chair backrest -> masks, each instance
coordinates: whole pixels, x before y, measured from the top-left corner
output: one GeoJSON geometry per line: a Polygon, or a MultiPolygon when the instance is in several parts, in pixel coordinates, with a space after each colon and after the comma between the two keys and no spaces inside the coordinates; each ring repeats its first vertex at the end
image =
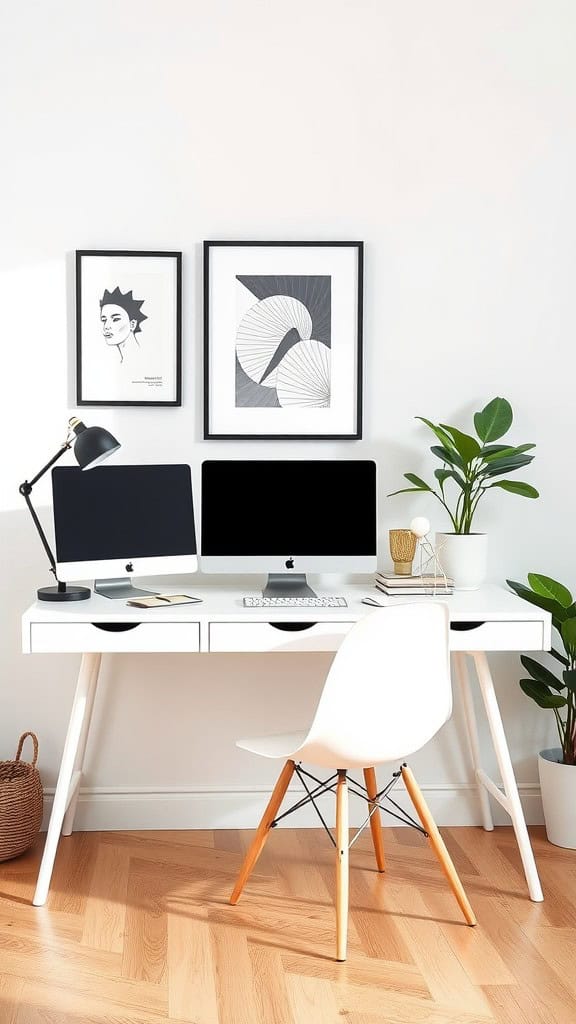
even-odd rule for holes
{"type": "Polygon", "coordinates": [[[346,636],[337,653],[328,674],[312,725],[302,748],[302,758],[330,767],[365,767],[405,757],[422,747],[450,717],[452,706],[449,652],[449,617],[447,605],[430,600],[430,602],[403,604],[374,611],[359,621],[346,636]]]}

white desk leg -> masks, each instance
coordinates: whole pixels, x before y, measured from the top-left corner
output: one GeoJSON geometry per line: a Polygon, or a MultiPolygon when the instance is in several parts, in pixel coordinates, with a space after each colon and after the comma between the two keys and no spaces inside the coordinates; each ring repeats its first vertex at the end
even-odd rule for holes
{"type": "Polygon", "coordinates": [[[479,743],[477,723],[466,661],[466,656],[464,652],[454,652],[452,656],[454,660],[457,678],[463,703],[463,707],[469,743],[469,747],[477,785],[484,829],[491,832],[494,827],[488,794],[483,784],[478,777],[478,773],[481,768],[479,743]]]}
{"type": "MultiPolygon", "coordinates": [[[[501,800],[511,817],[518,845],[531,899],[536,902],[543,901],[543,894],[519,796],[508,747],[490,670],[485,652],[471,652],[475,665],[504,789],[505,798],[501,800]]],[[[491,783],[491,790],[496,795],[496,787],[491,783]]]]}
{"type": "MultiPolygon", "coordinates": [[[[83,659],[89,659],[88,672],[89,676],[87,685],[83,720],[73,767],[73,771],[69,788],[67,809],[63,820],[61,834],[68,837],[72,832],[82,776],[86,749],[101,661],[101,654],[83,655],[83,659]]],[[[81,674],[83,669],[83,664],[81,664],[81,674]]]]}
{"type": "Polygon", "coordinates": [[[71,828],[81,775],[81,766],[85,750],[102,654],[96,653],[83,654],[66,737],[48,830],[35,893],[32,905],[41,906],[46,902],[61,829],[69,806],[71,810],[70,824],[71,828]]]}

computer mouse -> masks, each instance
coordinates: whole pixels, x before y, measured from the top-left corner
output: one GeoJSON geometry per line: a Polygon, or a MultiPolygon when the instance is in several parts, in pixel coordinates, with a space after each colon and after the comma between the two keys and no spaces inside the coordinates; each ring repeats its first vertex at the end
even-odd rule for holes
{"type": "Polygon", "coordinates": [[[365,597],[361,599],[361,603],[363,603],[371,606],[380,607],[385,607],[381,602],[372,597],[365,597]]]}

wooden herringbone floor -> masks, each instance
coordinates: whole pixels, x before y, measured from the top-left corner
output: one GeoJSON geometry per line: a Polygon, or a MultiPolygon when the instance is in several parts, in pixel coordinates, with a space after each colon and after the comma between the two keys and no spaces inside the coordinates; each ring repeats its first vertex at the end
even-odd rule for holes
{"type": "Polygon", "coordinates": [[[576,854],[548,845],[541,829],[531,830],[546,897],[540,906],[527,900],[515,841],[510,828],[487,834],[478,828],[444,829],[444,837],[480,921],[477,929],[467,929],[425,840],[408,828],[386,829],[387,874],[376,873],[369,834],[352,847],[351,862],[349,954],[346,964],[334,963],[333,852],[323,831],[279,829],[273,833],[237,908],[226,902],[251,832],[199,832],[77,833],[61,842],[49,902],[43,909],[30,906],[41,847],[0,867],[0,1024],[157,1024],[161,1021],[187,1021],[196,1024],[434,1024],[572,1024],[576,1018],[576,854]]]}

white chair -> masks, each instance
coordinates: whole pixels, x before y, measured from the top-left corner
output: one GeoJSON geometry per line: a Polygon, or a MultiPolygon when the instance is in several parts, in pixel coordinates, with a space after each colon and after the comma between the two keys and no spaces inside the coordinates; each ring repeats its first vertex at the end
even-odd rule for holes
{"type": "Polygon", "coordinates": [[[378,871],[386,869],[379,809],[386,810],[387,793],[400,775],[413,803],[421,823],[469,926],[477,922],[454,866],[411,770],[404,762],[381,793],[377,788],[375,764],[402,760],[425,745],[450,717],[452,708],[449,654],[449,617],[446,605],[431,602],[405,604],[374,611],[358,622],[345,637],[330,667],[313,721],[308,731],[239,740],[237,746],[265,757],[283,759],[285,763],[241,869],[229,902],[236,904],[264,846],[294,772],[300,776],[308,793],[292,810],[301,806],[327,790],[336,790],[336,960],[346,960],[348,909],[348,769],[363,769],[365,787],[351,781],[352,790],[367,800],[378,871]],[[299,767],[302,760],[334,770],[332,777],[322,783],[299,767]],[[311,790],[306,780],[312,779],[319,784],[311,790]]]}

